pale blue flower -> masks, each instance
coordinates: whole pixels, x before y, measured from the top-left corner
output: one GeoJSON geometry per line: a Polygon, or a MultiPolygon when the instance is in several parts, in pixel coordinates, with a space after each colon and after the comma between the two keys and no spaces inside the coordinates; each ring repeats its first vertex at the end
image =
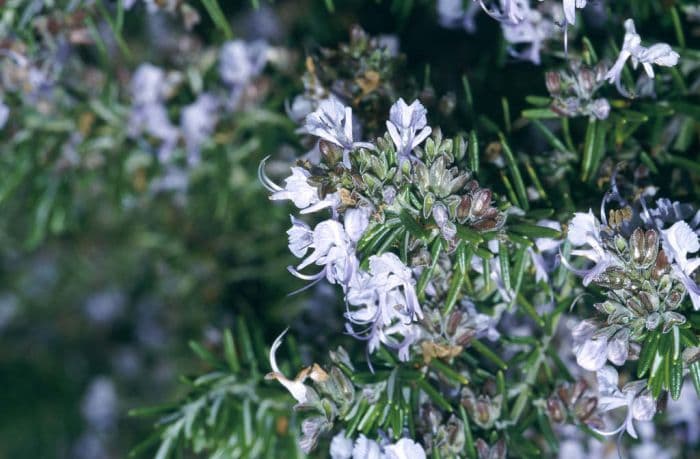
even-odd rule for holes
{"type": "Polygon", "coordinates": [[[361,272],[357,274],[354,285],[350,286],[346,296],[349,307],[345,315],[349,322],[346,326],[347,331],[358,339],[368,340],[368,352],[373,352],[382,343],[399,350],[400,360],[408,360],[410,346],[420,338],[420,332],[413,322],[423,317],[415,290],[415,282],[411,269],[404,265],[398,257],[392,253],[370,256],[368,273],[361,272]],[[357,332],[353,326],[365,327],[357,332]]]}
{"type": "Polygon", "coordinates": [[[390,120],[385,123],[391,138],[395,145],[397,153],[400,158],[408,158],[413,150],[418,146],[429,136],[432,131],[427,125],[427,121],[426,117],[427,111],[419,101],[415,100],[409,105],[401,98],[393,104],[390,110],[390,120]]]}
{"type": "Polygon", "coordinates": [[[343,105],[336,97],[331,97],[320,102],[317,110],[309,114],[306,118],[305,128],[308,133],[321,138],[342,148],[348,150],[353,148],[353,135],[352,112],[351,108],[343,105]]]}
{"type": "Polygon", "coordinates": [[[167,89],[166,80],[166,75],[164,70],[149,63],[143,63],[137,68],[132,77],[130,84],[130,91],[133,104],[138,105],[144,105],[161,102],[164,100],[167,89]]]}

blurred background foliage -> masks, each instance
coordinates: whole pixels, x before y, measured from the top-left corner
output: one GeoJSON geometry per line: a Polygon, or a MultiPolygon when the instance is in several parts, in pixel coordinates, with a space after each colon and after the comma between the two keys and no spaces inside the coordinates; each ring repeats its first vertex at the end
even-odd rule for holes
{"type": "MultiPolygon", "coordinates": [[[[550,161],[536,154],[551,150],[543,133],[519,113],[531,107],[525,97],[547,95],[541,68],[509,59],[497,24],[482,14],[476,36],[438,27],[434,1],[294,0],[252,3],[242,0],[231,2],[191,1],[186,11],[148,13],[142,4],[122,12],[122,1],[88,1],[0,1],[0,50],[19,49],[38,59],[55,59],[64,66],[47,99],[27,100],[20,92],[3,88],[5,102],[11,107],[10,119],[0,134],[0,422],[0,458],[122,457],[152,430],[151,420],[126,416],[130,409],[172,400],[187,388],[177,381],[180,374],[198,374],[213,367],[188,347],[191,340],[219,353],[224,337],[222,330],[235,325],[257,330],[257,343],[270,343],[283,327],[293,326],[305,360],[324,360],[330,334],[352,349],[353,343],[342,336],[341,306],[332,291],[316,289],[289,298],[288,293],[302,286],[284,270],[291,262],[284,235],[290,221],[285,205],[271,205],[255,174],[260,161],[269,154],[275,159],[268,173],[283,178],[288,163],[304,151],[295,133],[296,125],[284,115],[285,103],[301,92],[305,55],[347,40],[352,25],[359,24],[372,35],[395,34],[406,57],[404,75],[412,77],[424,103],[431,108],[430,123],[451,134],[479,127],[486,151],[501,128],[516,142],[529,137],[528,152],[551,193],[543,206],[569,211],[597,206],[606,181],[588,181],[569,190],[568,180],[581,174],[570,162],[557,175],[548,170],[550,161]],[[184,81],[168,103],[175,119],[181,106],[194,101],[196,90],[217,81],[216,57],[220,44],[233,38],[268,40],[278,56],[255,83],[254,102],[239,112],[223,115],[212,138],[202,150],[202,161],[188,172],[189,186],[184,190],[153,186],[164,173],[150,146],[128,139],[129,79],[141,61],[182,72],[184,81]],[[182,15],[195,14],[201,19],[189,32],[184,28],[182,15]],[[65,50],[63,40],[76,36],[78,41],[65,50]],[[465,75],[473,98],[465,102],[465,75]]],[[[679,162],[673,151],[698,151],[698,100],[685,100],[679,130],[671,135],[670,148],[654,149],[660,142],[653,128],[639,142],[673,194],[698,195],[697,156],[679,162]]],[[[677,41],[662,2],[632,1],[640,30],[659,30],[654,38],[672,43],[677,41]]],[[[588,21],[582,32],[599,52],[610,45],[606,25],[588,21]]],[[[626,157],[628,147],[619,146],[602,164],[600,177],[610,176],[613,164],[626,157]]],[[[482,173],[486,183],[505,193],[493,163],[482,173]]],[[[571,137],[583,141],[588,120],[572,120],[571,137]]],[[[688,26],[688,49],[698,48],[698,30],[688,26]]],[[[641,102],[635,109],[647,116],[666,116],[641,102]]],[[[684,100],[681,95],[671,96],[671,104],[684,100]]],[[[7,57],[0,63],[9,72],[7,57]]]]}

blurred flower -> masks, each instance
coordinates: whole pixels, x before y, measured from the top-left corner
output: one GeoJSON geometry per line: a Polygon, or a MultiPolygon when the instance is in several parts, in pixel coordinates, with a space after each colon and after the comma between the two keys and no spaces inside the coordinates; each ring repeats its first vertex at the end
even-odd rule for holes
{"type": "Polygon", "coordinates": [[[86,314],[91,321],[104,324],[111,322],[121,314],[126,303],[126,297],[122,291],[115,289],[111,289],[94,294],[87,299],[84,308],[86,314]]]}
{"type": "Polygon", "coordinates": [[[254,78],[261,74],[267,61],[267,50],[268,46],[266,42],[259,40],[247,43],[241,40],[236,40],[225,43],[222,47],[219,54],[219,71],[222,81],[227,84],[233,86],[242,86],[247,84],[254,78]]]}
{"type": "Polygon", "coordinates": [[[393,104],[390,110],[390,120],[386,122],[386,126],[400,158],[404,160],[410,156],[411,152],[427,138],[433,130],[427,126],[427,121],[426,117],[427,111],[424,107],[418,100],[415,100],[408,106],[402,97],[397,102],[393,104]]]}
{"type": "Polygon", "coordinates": [[[299,258],[303,257],[313,242],[313,232],[306,223],[290,215],[292,223],[292,227],[287,232],[289,240],[289,248],[293,255],[299,258]]]}
{"type": "Polygon", "coordinates": [[[91,381],[85,394],[81,404],[81,411],[86,421],[89,423],[90,427],[98,431],[105,431],[111,429],[117,421],[118,411],[118,399],[114,382],[106,376],[98,376],[91,381]]]}
{"type": "Polygon", "coordinates": [[[481,11],[481,7],[478,1],[471,1],[465,2],[462,0],[438,0],[437,5],[437,10],[439,22],[442,27],[451,28],[463,27],[467,32],[472,33],[476,32],[475,16],[481,11]],[[464,3],[467,3],[466,8],[464,3]]]}
{"type": "Polygon", "coordinates": [[[509,46],[509,53],[514,57],[532,62],[534,64],[539,65],[541,61],[540,53],[545,41],[553,35],[556,29],[554,22],[549,19],[544,17],[541,12],[530,8],[527,2],[520,2],[518,8],[512,7],[511,16],[517,11],[517,15],[511,19],[522,18],[516,21],[502,21],[501,26],[504,38],[511,45],[525,45],[524,49],[519,51],[513,46],[509,46]]]}
{"type": "Polygon", "coordinates": [[[210,138],[216,126],[218,119],[219,102],[213,95],[205,93],[198,96],[195,102],[182,108],[180,126],[185,141],[188,163],[192,165],[200,162],[200,148],[206,140],[210,138]]]}
{"type": "Polygon", "coordinates": [[[10,112],[9,107],[5,104],[4,103],[2,98],[0,95],[0,129],[2,129],[5,125],[9,117],[10,112]]]}
{"type": "Polygon", "coordinates": [[[678,63],[679,55],[667,44],[663,43],[655,44],[650,47],[645,47],[641,45],[641,38],[636,32],[635,26],[632,19],[627,19],[624,24],[626,32],[624,38],[622,48],[616,61],[605,76],[605,79],[615,84],[619,92],[626,97],[631,97],[627,91],[621,86],[621,77],[625,64],[628,59],[632,59],[632,64],[635,70],[640,62],[649,78],[654,78],[654,72],[652,64],[669,67],[674,66],[678,63]]]}

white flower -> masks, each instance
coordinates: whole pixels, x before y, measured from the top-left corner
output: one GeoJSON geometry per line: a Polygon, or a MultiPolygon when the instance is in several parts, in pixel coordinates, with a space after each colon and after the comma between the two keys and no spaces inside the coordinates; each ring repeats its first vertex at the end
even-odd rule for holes
{"type": "Polygon", "coordinates": [[[285,179],[285,189],[278,188],[270,197],[271,200],[291,200],[298,209],[305,209],[314,204],[317,204],[320,200],[317,189],[309,184],[307,180],[311,173],[300,167],[291,167],[292,175],[285,179]]]}
{"type": "Polygon", "coordinates": [[[306,118],[305,129],[309,133],[341,147],[347,150],[353,148],[353,139],[352,108],[343,105],[337,98],[332,96],[329,98],[321,101],[317,110],[309,114],[306,118]]]}
{"type": "Polygon", "coordinates": [[[352,456],[353,459],[383,459],[380,446],[376,441],[368,439],[364,434],[360,434],[355,443],[352,456]]]}
{"type": "Polygon", "coordinates": [[[289,242],[289,249],[296,257],[300,258],[304,256],[313,241],[313,232],[306,223],[290,215],[292,223],[292,227],[287,231],[289,242]]]}
{"type": "Polygon", "coordinates": [[[621,51],[614,65],[610,68],[604,78],[613,84],[614,82],[620,93],[628,97],[630,95],[621,87],[621,75],[627,60],[630,58],[634,69],[641,63],[648,77],[653,79],[655,75],[652,64],[669,67],[674,66],[678,63],[679,55],[667,44],[663,43],[655,44],[648,48],[641,45],[641,38],[636,32],[635,26],[632,19],[627,19],[624,24],[626,32],[624,37],[621,51]]]}
{"type": "Polygon", "coordinates": [[[500,9],[489,9],[486,5],[485,0],[478,0],[482,8],[487,14],[501,23],[507,25],[516,25],[523,21],[530,10],[529,1],[527,0],[500,0],[500,9]]]}
{"type": "Polygon", "coordinates": [[[700,310],[700,288],[691,277],[695,271],[700,265],[700,257],[688,259],[688,254],[697,252],[700,248],[700,242],[697,235],[685,221],[678,221],[672,225],[669,229],[661,231],[662,235],[662,243],[664,251],[667,257],[672,264],[672,268],[675,276],[680,280],[687,289],[695,310],[700,310]]]}
{"type": "Polygon", "coordinates": [[[385,447],[386,459],[426,459],[426,453],[421,445],[410,439],[406,438],[403,438],[394,444],[385,447]]]}
{"type": "Polygon", "coordinates": [[[587,285],[608,268],[612,266],[621,266],[622,264],[618,257],[605,249],[602,242],[600,230],[600,223],[590,209],[587,214],[583,213],[576,213],[569,224],[567,238],[573,247],[584,246],[590,247],[588,248],[573,250],[570,253],[575,256],[581,256],[594,262],[594,266],[586,270],[578,270],[570,266],[566,260],[562,257],[562,262],[572,271],[579,275],[583,276],[583,284],[587,285]]]}
{"type": "Polygon", "coordinates": [[[402,97],[398,101],[393,104],[390,110],[390,120],[386,122],[387,129],[395,146],[399,157],[408,157],[413,150],[429,136],[432,131],[430,127],[427,127],[427,121],[426,117],[427,111],[424,107],[418,100],[414,100],[410,105],[406,104],[402,97]]]}
{"type": "Polygon", "coordinates": [[[219,108],[219,103],[217,99],[209,94],[203,94],[198,97],[194,103],[186,106],[182,109],[180,122],[182,134],[185,141],[188,156],[188,160],[191,164],[199,162],[200,156],[199,151],[201,146],[212,134],[214,130],[218,119],[217,112],[219,108]]]}
{"type": "Polygon", "coordinates": [[[592,371],[598,371],[604,366],[607,358],[607,338],[603,337],[594,339],[593,334],[598,330],[598,326],[593,321],[587,320],[582,320],[572,331],[572,337],[574,342],[573,349],[578,365],[587,370],[592,371]]]}
{"type": "Polygon", "coordinates": [[[344,216],[344,227],[349,239],[354,243],[357,243],[362,236],[369,225],[370,209],[364,206],[347,209],[344,216]]]}
{"type": "Polygon", "coordinates": [[[646,381],[635,381],[628,383],[620,390],[618,386],[618,372],[612,366],[605,366],[598,371],[597,375],[599,395],[598,400],[598,410],[603,413],[624,407],[628,410],[626,417],[620,426],[611,431],[593,430],[602,435],[614,435],[625,430],[636,440],[637,436],[633,421],[651,421],[656,411],[656,401],[646,387],[646,381]]]}
{"type": "Polygon", "coordinates": [[[325,381],[328,377],[327,373],[316,364],[303,369],[294,380],[290,380],[281,373],[276,361],[276,353],[282,342],[283,338],[289,329],[285,329],[275,340],[270,350],[269,356],[270,366],[273,371],[265,376],[266,379],[275,379],[286,388],[299,404],[303,404],[310,400],[313,395],[313,391],[303,383],[308,377],[315,381],[325,381]]]}
{"type": "Polygon", "coordinates": [[[263,41],[259,40],[248,43],[241,40],[235,40],[225,43],[222,47],[219,54],[219,73],[223,81],[227,84],[233,86],[241,86],[245,85],[260,74],[264,68],[267,60],[267,44],[263,41]]]}
{"type": "MultiPolygon", "coordinates": [[[[556,258],[556,254],[563,241],[559,239],[547,238],[536,238],[535,243],[536,250],[533,248],[527,248],[533,262],[535,268],[536,280],[538,283],[542,281],[547,282],[549,279],[549,274],[558,266],[558,258],[556,258]]],[[[561,226],[559,222],[551,220],[539,220],[536,225],[553,229],[557,231],[561,231],[561,226]]]]}
{"type": "Polygon", "coordinates": [[[550,20],[544,17],[539,11],[530,9],[526,2],[522,9],[518,8],[518,15],[522,15],[522,19],[517,21],[506,21],[501,23],[502,32],[505,40],[512,45],[527,45],[522,51],[516,51],[513,47],[509,47],[509,53],[513,56],[520,59],[527,60],[535,64],[540,64],[540,52],[546,40],[551,37],[555,30],[555,24],[550,20]]]}
{"type": "Polygon", "coordinates": [[[575,25],[576,15],[576,8],[583,9],[587,5],[587,0],[563,0],[563,7],[565,18],[567,23],[571,25],[575,25]]]}
{"type": "Polygon", "coordinates": [[[334,436],[331,442],[330,447],[330,453],[331,459],[351,459],[353,451],[353,443],[351,439],[345,436],[345,431],[343,430],[334,436]]]}

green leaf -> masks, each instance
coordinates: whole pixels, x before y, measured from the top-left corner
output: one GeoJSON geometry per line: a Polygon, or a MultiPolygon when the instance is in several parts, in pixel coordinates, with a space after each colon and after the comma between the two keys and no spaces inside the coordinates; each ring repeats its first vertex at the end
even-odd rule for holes
{"type": "Polygon", "coordinates": [[[550,228],[528,223],[523,223],[519,224],[508,225],[508,230],[532,238],[548,238],[557,239],[561,237],[561,232],[550,228]]]}
{"type": "Polygon", "coordinates": [[[553,119],[559,116],[549,108],[535,108],[533,109],[526,109],[521,112],[522,117],[533,120],[534,119],[553,119]]]}
{"type": "Polygon", "coordinates": [[[419,239],[424,241],[428,239],[428,234],[426,230],[414,219],[406,209],[402,209],[399,214],[399,218],[401,222],[405,228],[414,238],[419,239]]]}
{"type": "Polygon", "coordinates": [[[224,341],[224,355],[227,362],[232,372],[236,373],[240,371],[240,364],[234,342],[233,337],[230,330],[226,329],[224,332],[223,343],[224,341]]]}
{"type": "Polygon", "coordinates": [[[588,120],[584,143],[584,149],[582,161],[582,168],[581,181],[587,181],[590,174],[594,157],[596,133],[597,122],[593,119],[588,120]]]}
{"type": "Polygon", "coordinates": [[[228,21],[220,7],[217,0],[202,0],[202,3],[207,11],[207,12],[218,29],[219,28],[224,34],[226,39],[230,40],[234,37],[228,21]]]}
{"type": "Polygon", "coordinates": [[[453,412],[453,408],[450,404],[439,391],[432,386],[427,380],[421,378],[416,381],[421,390],[437,405],[441,408],[449,412],[453,412]]]}
{"type": "Polygon", "coordinates": [[[696,391],[696,393],[700,398],[700,361],[693,363],[689,365],[689,370],[694,387],[696,391]]]}
{"type": "Polygon", "coordinates": [[[637,366],[637,377],[642,378],[646,374],[650,367],[653,359],[656,354],[660,338],[660,333],[659,330],[648,333],[641,350],[637,366]]]}
{"type": "Polygon", "coordinates": [[[502,133],[499,133],[499,138],[503,147],[503,151],[508,168],[514,181],[515,189],[519,199],[521,208],[525,210],[529,210],[529,204],[526,189],[519,169],[512,151],[505,138],[502,133]]]}
{"type": "Polygon", "coordinates": [[[471,130],[469,134],[468,148],[469,166],[470,170],[477,175],[479,171],[479,151],[477,134],[475,130],[471,130]]]}
{"type": "Polygon", "coordinates": [[[487,346],[477,340],[472,340],[471,345],[473,349],[486,358],[491,361],[502,370],[506,370],[509,366],[497,355],[487,346]]]}

